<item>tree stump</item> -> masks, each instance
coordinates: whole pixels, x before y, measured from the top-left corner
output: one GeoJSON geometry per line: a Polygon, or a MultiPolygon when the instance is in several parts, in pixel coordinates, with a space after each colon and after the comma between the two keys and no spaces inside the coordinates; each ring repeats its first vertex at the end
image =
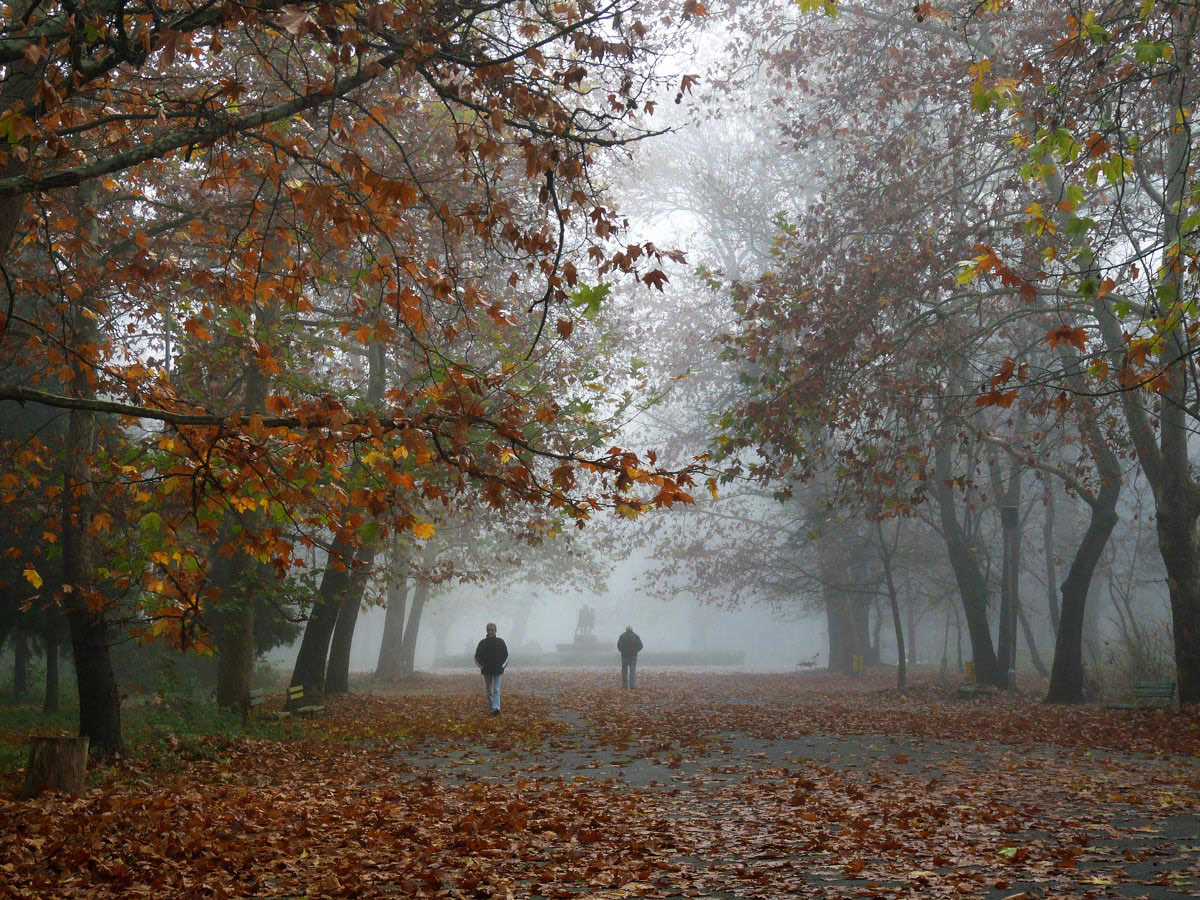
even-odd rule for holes
{"type": "Polygon", "coordinates": [[[26,777],[21,799],[31,798],[47,790],[59,791],[71,794],[81,794],[84,788],[89,744],[89,737],[31,737],[26,777]]]}

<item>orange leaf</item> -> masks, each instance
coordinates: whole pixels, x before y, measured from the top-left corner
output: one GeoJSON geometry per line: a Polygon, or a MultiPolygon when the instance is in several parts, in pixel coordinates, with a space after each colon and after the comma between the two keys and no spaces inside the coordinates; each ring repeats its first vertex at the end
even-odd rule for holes
{"type": "Polygon", "coordinates": [[[1052,348],[1064,343],[1068,343],[1076,347],[1081,351],[1086,349],[1087,331],[1082,328],[1072,328],[1068,326],[1064,326],[1047,332],[1046,340],[1052,348]]]}
{"type": "Polygon", "coordinates": [[[1018,392],[1014,390],[1003,392],[997,390],[993,390],[979,396],[976,401],[977,406],[997,406],[1005,408],[1011,407],[1013,401],[1016,399],[1018,392]]]}
{"type": "Polygon", "coordinates": [[[290,400],[286,397],[279,395],[271,395],[266,398],[265,404],[269,412],[275,415],[281,415],[292,405],[290,400]]]}

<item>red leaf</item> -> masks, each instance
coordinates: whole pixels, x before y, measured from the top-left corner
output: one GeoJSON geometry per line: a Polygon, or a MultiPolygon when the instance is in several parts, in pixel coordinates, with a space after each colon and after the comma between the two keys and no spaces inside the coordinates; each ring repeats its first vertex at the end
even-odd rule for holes
{"type": "Polygon", "coordinates": [[[663,286],[669,280],[665,273],[660,270],[656,269],[643,276],[642,281],[649,286],[655,287],[661,291],[663,290],[663,286]]]}

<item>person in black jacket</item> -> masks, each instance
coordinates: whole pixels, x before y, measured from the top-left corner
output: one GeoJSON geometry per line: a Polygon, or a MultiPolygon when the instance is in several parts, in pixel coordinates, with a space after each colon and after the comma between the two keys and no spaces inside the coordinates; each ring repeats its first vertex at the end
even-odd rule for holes
{"type": "Polygon", "coordinates": [[[486,637],[479,642],[475,650],[474,660],[484,677],[488,705],[492,716],[498,716],[500,712],[500,693],[502,676],[508,662],[508,652],[504,640],[496,636],[497,626],[489,622],[486,626],[486,637]]]}
{"type": "Polygon", "coordinates": [[[625,630],[618,639],[617,648],[621,656],[622,687],[633,691],[636,685],[636,675],[637,655],[643,648],[643,644],[640,638],[633,630],[631,626],[627,626],[625,630]]]}

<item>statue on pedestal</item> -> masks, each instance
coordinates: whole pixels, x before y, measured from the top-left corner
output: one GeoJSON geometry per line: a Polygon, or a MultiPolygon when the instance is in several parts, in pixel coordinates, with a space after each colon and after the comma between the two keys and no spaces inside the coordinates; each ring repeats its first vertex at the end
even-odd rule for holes
{"type": "Polygon", "coordinates": [[[595,616],[594,611],[589,606],[585,604],[579,610],[575,635],[576,642],[585,641],[593,638],[593,632],[595,621],[595,616]]]}

